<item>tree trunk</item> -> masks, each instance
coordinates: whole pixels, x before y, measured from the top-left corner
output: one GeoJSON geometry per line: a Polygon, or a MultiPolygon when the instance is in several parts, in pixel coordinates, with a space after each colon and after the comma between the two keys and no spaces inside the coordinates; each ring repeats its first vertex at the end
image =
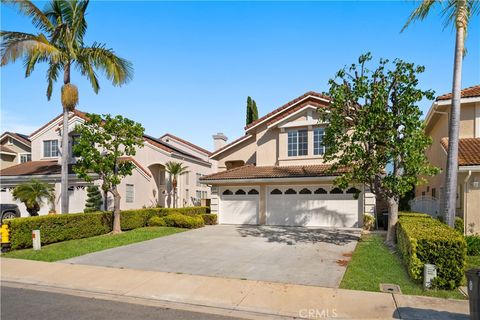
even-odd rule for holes
{"type": "Polygon", "coordinates": [[[392,197],[388,197],[390,198],[387,198],[388,210],[388,228],[386,240],[387,245],[392,246],[394,246],[396,241],[396,226],[398,219],[398,205],[399,201],[392,197]]]}
{"type": "Polygon", "coordinates": [[[459,125],[461,102],[461,87],[462,65],[464,46],[464,36],[465,30],[463,26],[457,26],[456,31],[456,37],[455,56],[453,81],[451,110],[449,122],[449,131],[448,152],[445,179],[444,210],[445,221],[449,226],[454,227],[454,223],[456,211],[457,179],[458,171],[458,161],[459,125]]]}
{"type": "Polygon", "coordinates": [[[173,186],[172,184],[173,190],[173,208],[176,208],[177,206],[177,185],[178,183],[176,177],[174,177],[173,180],[173,186]]]}
{"type": "Polygon", "coordinates": [[[108,191],[103,191],[104,195],[103,194],[104,200],[102,201],[104,201],[103,205],[104,209],[104,211],[108,211],[108,191]]]}
{"type": "Polygon", "coordinates": [[[120,202],[121,198],[120,194],[117,189],[117,185],[112,188],[111,194],[112,192],[114,199],[113,221],[112,235],[113,234],[117,234],[123,232],[121,231],[120,216],[120,202]]]}
{"type": "MultiPolygon", "coordinates": [[[[69,112],[67,108],[63,108],[63,128],[62,132],[61,159],[61,213],[68,213],[69,211],[68,183],[68,175],[69,153],[68,125],[68,118],[69,112]]],[[[69,63],[65,65],[64,72],[64,84],[70,84],[70,65],[69,63]]]]}

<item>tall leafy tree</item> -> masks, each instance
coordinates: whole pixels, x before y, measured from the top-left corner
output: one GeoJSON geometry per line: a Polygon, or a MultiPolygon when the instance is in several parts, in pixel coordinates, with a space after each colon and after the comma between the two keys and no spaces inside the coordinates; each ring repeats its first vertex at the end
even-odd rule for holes
{"type": "Polygon", "coordinates": [[[45,200],[51,203],[55,201],[54,189],[52,185],[45,183],[35,179],[30,180],[32,181],[17,185],[14,189],[12,193],[13,199],[23,202],[25,205],[28,213],[32,216],[38,216],[38,212],[40,211],[41,207],[45,200]]]}
{"type": "Polygon", "coordinates": [[[256,102],[255,100],[252,100],[252,112],[251,110],[252,116],[252,122],[256,120],[258,120],[258,111],[257,107],[256,102]]]}
{"type": "Polygon", "coordinates": [[[135,165],[128,159],[136,154],[137,148],[143,147],[143,139],[144,129],[142,125],[119,115],[115,116],[107,115],[102,116],[97,114],[87,114],[88,120],[83,124],[77,126],[75,130],[80,135],[77,143],[74,147],[74,151],[80,157],[73,169],[79,177],[88,182],[98,178],[102,181],[102,189],[107,191],[113,195],[114,201],[114,215],[112,233],[121,233],[120,220],[120,204],[121,196],[117,188],[124,177],[131,175],[135,165]]]}
{"type": "Polygon", "coordinates": [[[252,118],[252,100],[250,96],[247,97],[246,115],[246,125],[248,125],[253,121],[252,118]]]}
{"type": "Polygon", "coordinates": [[[61,150],[61,213],[68,213],[68,166],[69,160],[68,113],[74,109],[78,103],[78,88],[71,83],[71,71],[73,66],[80,71],[81,75],[87,77],[95,93],[99,91],[100,87],[96,71],[101,71],[113,85],[123,85],[133,77],[133,68],[130,62],[117,56],[112,49],[107,48],[105,44],[95,42],[90,46],[85,46],[84,39],[87,29],[86,12],[89,4],[89,0],[53,0],[48,3],[43,11],[29,0],[2,0],[2,4],[8,4],[18,9],[19,13],[31,18],[33,25],[39,30],[35,34],[13,31],[1,31],[1,67],[23,57],[26,77],[30,76],[37,63],[48,63],[47,76],[47,99],[50,100],[53,89],[53,85],[63,74],[63,85],[61,89],[61,100],[63,107],[63,128],[61,150]]]}
{"type": "Polygon", "coordinates": [[[170,179],[172,185],[173,193],[173,207],[176,208],[177,202],[177,192],[178,180],[178,176],[182,175],[188,172],[188,167],[179,162],[170,161],[165,164],[165,170],[169,173],[170,179]]]}
{"type": "Polygon", "coordinates": [[[449,122],[449,130],[448,153],[446,167],[443,209],[443,214],[448,225],[454,227],[456,204],[457,181],[458,171],[458,154],[459,132],[462,68],[463,56],[465,52],[465,40],[469,23],[472,16],[479,13],[480,9],[480,2],[477,0],[449,0],[445,1],[435,0],[423,0],[419,5],[411,14],[402,30],[408,27],[413,21],[425,19],[432,10],[436,7],[441,7],[442,14],[445,18],[445,27],[452,24],[454,25],[456,32],[452,93],[452,101],[449,122]]]}
{"type": "Polygon", "coordinates": [[[417,75],[423,72],[425,68],[396,59],[391,65],[388,60],[381,60],[378,66],[370,68],[366,66],[372,58],[370,54],[360,56],[358,63],[339,71],[329,82],[330,89],[327,94],[331,97],[330,108],[319,108],[320,118],[327,123],[324,140],[326,148],[324,159],[332,164],[331,172],[341,172],[334,182],[342,188],[359,183],[366,184],[375,195],[388,203],[389,215],[387,243],[393,245],[395,241],[395,227],[398,216],[398,209],[400,198],[411,190],[413,186],[420,182],[421,176],[435,174],[439,170],[429,164],[424,151],[431,143],[431,139],[425,135],[423,122],[420,117],[421,113],[417,103],[424,98],[433,99],[433,92],[419,89],[417,75]]]}

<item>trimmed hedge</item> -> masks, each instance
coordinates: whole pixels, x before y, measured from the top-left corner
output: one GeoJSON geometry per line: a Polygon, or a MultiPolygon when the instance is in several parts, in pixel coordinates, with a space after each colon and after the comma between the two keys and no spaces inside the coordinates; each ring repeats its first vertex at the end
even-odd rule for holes
{"type": "Polygon", "coordinates": [[[178,212],[176,213],[172,213],[162,218],[166,222],[166,226],[173,227],[185,228],[190,229],[199,228],[204,226],[204,221],[202,217],[197,215],[198,216],[190,216],[182,214],[178,212]]]}
{"type": "Polygon", "coordinates": [[[413,212],[406,211],[402,212],[399,212],[398,215],[399,219],[401,217],[405,217],[422,218],[431,218],[431,216],[427,214],[423,213],[413,212]]]}
{"type": "Polygon", "coordinates": [[[215,214],[202,214],[201,217],[203,218],[205,225],[216,225],[217,223],[217,215],[215,214]]]}
{"type": "Polygon", "coordinates": [[[459,233],[463,235],[464,233],[464,221],[463,219],[459,217],[455,217],[454,225],[454,229],[458,231],[459,233]]]}
{"type": "Polygon", "coordinates": [[[434,264],[437,268],[437,276],[434,281],[435,287],[443,289],[454,289],[461,285],[464,275],[465,263],[467,248],[464,238],[458,232],[437,220],[429,217],[408,214],[406,215],[400,215],[398,224],[396,230],[398,247],[402,256],[403,260],[412,279],[420,282],[423,277],[423,272],[424,264],[434,264]]]}
{"type": "Polygon", "coordinates": [[[465,238],[467,245],[467,254],[470,256],[479,256],[480,254],[480,236],[478,235],[468,235],[470,236],[465,236],[465,238]]]}
{"type": "MultiPolygon", "coordinates": [[[[10,233],[11,249],[17,249],[32,247],[32,241],[31,236],[32,230],[40,230],[42,244],[47,244],[69,240],[84,238],[108,233],[112,230],[113,216],[112,212],[96,212],[92,213],[83,213],[50,215],[33,217],[9,219],[2,221],[8,225],[10,233]]],[[[127,210],[121,212],[121,226],[122,230],[130,230],[147,226],[151,217],[163,217],[172,213],[177,213],[181,212],[185,215],[196,217],[201,220],[203,225],[203,220],[199,215],[207,213],[208,207],[190,207],[186,208],[148,208],[136,210],[127,210]]]]}
{"type": "Polygon", "coordinates": [[[166,222],[165,221],[162,217],[154,216],[150,218],[148,222],[148,226],[166,226],[166,222]]]}

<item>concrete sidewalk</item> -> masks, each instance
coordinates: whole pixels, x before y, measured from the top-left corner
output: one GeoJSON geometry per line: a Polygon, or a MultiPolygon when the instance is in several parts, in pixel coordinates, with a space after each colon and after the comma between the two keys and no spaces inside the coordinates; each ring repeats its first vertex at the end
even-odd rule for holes
{"type": "Polygon", "coordinates": [[[468,319],[468,301],[439,299],[425,297],[369,292],[267,282],[148,271],[91,266],[41,262],[25,260],[1,258],[1,281],[77,290],[88,292],[192,305],[200,307],[210,307],[224,310],[223,314],[227,315],[248,317],[249,312],[255,318],[277,316],[317,319],[322,318],[353,319],[468,319]]]}

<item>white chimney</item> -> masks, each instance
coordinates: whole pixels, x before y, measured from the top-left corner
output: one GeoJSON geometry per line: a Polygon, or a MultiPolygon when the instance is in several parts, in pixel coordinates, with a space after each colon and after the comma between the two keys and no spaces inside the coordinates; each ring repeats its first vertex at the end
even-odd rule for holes
{"type": "Polygon", "coordinates": [[[221,148],[226,145],[226,142],[228,138],[222,133],[217,133],[212,136],[214,141],[214,149],[215,151],[221,148]]]}

